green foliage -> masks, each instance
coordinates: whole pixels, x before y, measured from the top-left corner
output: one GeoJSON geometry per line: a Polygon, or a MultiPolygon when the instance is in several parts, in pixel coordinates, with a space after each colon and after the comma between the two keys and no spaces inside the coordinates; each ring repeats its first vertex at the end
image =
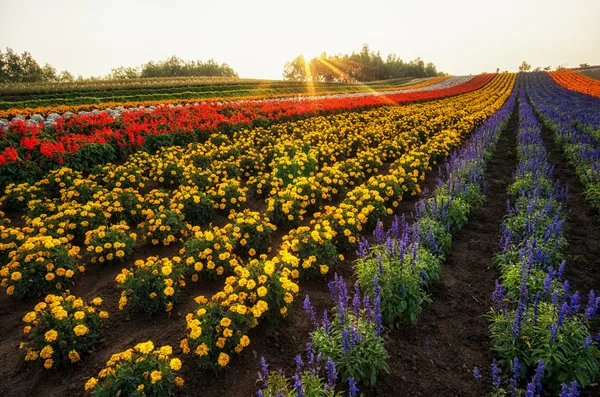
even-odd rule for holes
{"type": "Polygon", "coordinates": [[[363,288],[365,292],[373,300],[375,295],[374,286],[374,280],[377,275],[381,292],[381,312],[384,322],[391,327],[398,327],[408,324],[416,324],[423,302],[428,301],[428,297],[424,287],[425,281],[421,275],[421,270],[431,279],[439,279],[441,272],[441,261],[422,247],[418,249],[415,262],[410,246],[406,249],[407,253],[401,256],[396,245],[390,251],[386,245],[374,247],[368,256],[358,259],[355,263],[355,274],[358,282],[363,288]]]}
{"type": "Polygon", "coordinates": [[[491,320],[490,332],[493,348],[497,353],[499,358],[499,363],[506,367],[510,367],[512,361],[516,356],[522,364],[521,377],[526,379],[532,376],[538,361],[542,359],[546,369],[543,381],[550,391],[557,392],[561,383],[576,379],[582,388],[588,385],[596,379],[600,373],[600,367],[598,363],[600,352],[596,344],[586,345],[586,339],[589,334],[588,324],[582,320],[581,315],[565,316],[562,325],[557,326],[556,336],[552,337],[552,324],[556,325],[559,317],[559,308],[548,302],[541,302],[538,307],[538,314],[534,314],[534,305],[523,311],[520,333],[515,337],[513,333],[513,325],[515,321],[515,312],[511,310],[508,316],[501,312],[492,311],[488,315],[491,320]]]}
{"type": "Polygon", "coordinates": [[[348,351],[344,350],[343,336],[339,316],[336,315],[331,322],[328,332],[321,327],[312,332],[312,344],[317,352],[323,357],[330,357],[333,361],[344,382],[350,377],[367,385],[375,385],[379,372],[389,372],[389,367],[386,360],[390,357],[383,345],[382,337],[375,331],[375,324],[362,317],[346,318],[346,321],[351,321],[355,326],[355,331],[362,338],[356,344],[352,344],[348,351]]]}

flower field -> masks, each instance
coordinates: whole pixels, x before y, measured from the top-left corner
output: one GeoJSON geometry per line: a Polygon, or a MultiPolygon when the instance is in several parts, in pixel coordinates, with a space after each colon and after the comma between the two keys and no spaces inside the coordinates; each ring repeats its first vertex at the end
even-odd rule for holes
{"type": "Polygon", "coordinates": [[[264,93],[258,81],[200,80],[149,81],[147,87],[113,86],[54,88],[14,87],[0,114],[0,183],[0,329],[4,338],[0,348],[0,391],[7,395],[140,396],[337,396],[459,395],[464,396],[555,396],[599,395],[600,364],[597,259],[600,254],[600,100],[590,79],[572,71],[545,73],[507,73],[435,78],[391,84],[323,86],[311,93],[272,81],[264,93]],[[88,91],[101,99],[110,94],[120,100],[84,103],[88,91]]]}

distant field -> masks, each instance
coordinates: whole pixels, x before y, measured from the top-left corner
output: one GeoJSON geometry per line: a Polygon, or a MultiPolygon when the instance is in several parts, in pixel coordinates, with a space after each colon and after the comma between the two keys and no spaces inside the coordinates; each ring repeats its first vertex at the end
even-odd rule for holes
{"type": "Polygon", "coordinates": [[[574,71],[577,71],[579,73],[586,75],[595,79],[600,80],[600,65],[599,67],[587,69],[579,69],[574,71]]]}
{"type": "Polygon", "coordinates": [[[108,102],[135,102],[183,99],[220,98],[267,95],[320,93],[325,92],[358,91],[396,87],[410,82],[414,78],[406,78],[374,82],[366,84],[354,83],[323,83],[317,82],[310,85],[303,82],[228,78],[190,78],[144,79],[90,82],[81,82],[58,84],[24,84],[0,86],[0,110],[32,108],[65,105],[69,106],[101,104],[108,102]]]}

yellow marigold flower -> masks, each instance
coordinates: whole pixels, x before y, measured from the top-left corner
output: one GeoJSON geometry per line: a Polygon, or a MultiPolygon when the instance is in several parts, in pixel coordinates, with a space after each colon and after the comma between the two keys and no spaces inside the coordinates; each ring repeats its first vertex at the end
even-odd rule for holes
{"type": "Polygon", "coordinates": [[[229,355],[223,352],[221,352],[218,358],[218,363],[221,367],[225,367],[229,362],[229,355]]]}
{"type": "Polygon", "coordinates": [[[180,347],[182,350],[184,354],[188,354],[190,351],[188,342],[187,338],[185,339],[183,339],[180,343],[180,347]]]}
{"type": "Polygon", "coordinates": [[[46,359],[44,363],[44,367],[47,369],[51,369],[53,365],[53,362],[55,362],[51,359],[46,359]]]}
{"type": "Polygon", "coordinates": [[[220,324],[223,327],[229,327],[231,323],[231,319],[225,317],[221,319],[220,324]]]}
{"type": "Polygon", "coordinates": [[[15,287],[12,285],[11,285],[6,288],[6,294],[10,296],[10,294],[11,296],[14,292],[15,287]]]}
{"type": "Polygon", "coordinates": [[[138,391],[140,391],[144,390],[145,386],[144,384],[139,384],[137,388],[138,391]]]}
{"type": "Polygon", "coordinates": [[[177,358],[173,358],[170,362],[170,368],[176,371],[180,370],[182,365],[181,361],[177,358]]]}
{"type": "Polygon", "coordinates": [[[31,331],[32,327],[30,326],[25,326],[23,330],[23,333],[26,334],[27,334],[31,331]]]}
{"type": "Polygon", "coordinates": [[[326,265],[320,265],[320,273],[323,275],[327,274],[329,270],[329,267],[326,265]]]}
{"type": "Polygon", "coordinates": [[[74,363],[80,360],[80,356],[76,350],[71,350],[68,355],[68,357],[72,363],[74,363]]]}
{"type": "Polygon", "coordinates": [[[45,338],[46,342],[52,342],[56,340],[58,335],[57,331],[53,330],[50,330],[45,333],[45,338]]]}
{"type": "Polygon", "coordinates": [[[233,331],[229,328],[225,328],[224,332],[223,330],[223,335],[227,338],[231,337],[233,335],[233,331]]]}
{"type": "Polygon", "coordinates": [[[74,317],[76,320],[80,320],[84,318],[85,317],[85,313],[82,311],[78,311],[74,313],[74,317]]]}
{"type": "Polygon", "coordinates": [[[136,350],[143,354],[147,354],[154,350],[154,345],[152,341],[148,341],[146,342],[137,344],[134,348],[136,350]]]}
{"type": "Polygon", "coordinates": [[[82,336],[88,333],[88,329],[85,325],[79,324],[73,328],[73,330],[77,336],[82,336]]]}
{"type": "Polygon", "coordinates": [[[109,316],[108,312],[104,311],[100,311],[99,316],[101,319],[105,319],[109,317],[109,316]]]}
{"type": "Polygon", "coordinates": [[[85,388],[86,391],[92,389],[97,385],[98,381],[96,378],[92,377],[86,382],[84,389],[85,388]]]}
{"type": "Polygon", "coordinates": [[[123,250],[119,250],[116,252],[116,256],[119,258],[123,258],[125,256],[125,252],[123,250]]]}
{"type": "Polygon", "coordinates": [[[21,279],[22,275],[20,272],[16,271],[17,272],[13,272],[11,276],[11,280],[15,281],[19,281],[21,279]]]}
{"type": "Polygon", "coordinates": [[[170,287],[166,287],[163,292],[167,296],[172,296],[174,293],[175,292],[173,288],[169,286],[170,287]]]}
{"type": "Polygon", "coordinates": [[[45,277],[45,278],[47,281],[51,281],[55,278],[55,274],[53,273],[47,273],[45,277]]]}
{"type": "Polygon", "coordinates": [[[263,286],[262,286],[257,289],[257,293],[259,297],[263,297],[267,294],[268,290],[263,286]]]}
{"type": "Polygon", "coordinates": [[[162,379],[162,375],[160,371],[153,371],[150,375],[152,385],[153,384],[154,384],[162,379]]]}
{"type": "Polygon", "coordinates": [[[23,321],[30,323],[36,319],[37,315],[37,314],[35,311],[27,313],[23,318],[23,321]]]}
{"type": "Polygon", "coordinates": [[[195,353],[196,355],[200,356],[204,356],[208,354],[209,353],[209,349],[206,343],[202,343],[196,348],[195,353]]]}
{"type": "Polygon", "coordinates": [[[49,345],[47,345],[41,350],[40,355],[40,357],[44,359],[47,359],[51,357],[54,352],[53,348],[49,345]]]}
{"type": "Polygon", "coordinates": [[[243,335],[240,339],[240,343],[243,347],[247,347],[250,343],[250,339],[249,338],[247,335],[243,335]]]}
{"type": "Polygon", "coordinates": [[[161,268],[162,275],[168,276],[170,275],[172,271],[172,267],[168,265],[166,265],[161,268]]]}
{"type": "Polygon", "coordinates": [[[174,378],[175,385],[178,387],[182,387],[184,384],[184,379],[178,376],[174,378]]]}

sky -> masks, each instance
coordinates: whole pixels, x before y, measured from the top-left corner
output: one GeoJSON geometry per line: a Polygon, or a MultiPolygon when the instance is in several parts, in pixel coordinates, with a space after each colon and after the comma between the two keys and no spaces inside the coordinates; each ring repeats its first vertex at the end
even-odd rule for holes
{"type": "Polygon", "coordinates": [[[174,55],[187,60],[213,60],[228,63],[241,77],[281,79],[284,63],[302,54],[309,59],[325,51],[329,54],[359,52],[364,42],[384,57],[393,52],[407,62],[419,56],[426,62],[433,62],[439,70],[455,75],[474,74],[499,70],[515,71],[524,59],[534,67],[557,66],[576,67],[581,63],[600,64],[600,0],[511,0],[505,1],[473,0],[393,0],[389,1],[277,0],[195,0],[145,1],[123,0],[0,0],[3,17],[0,26],[0,48],[9,47],[18,52],[29,51],[39,64],[50,63],[59,71],[66,70],[85,77],[105,75],[117,66],[138,66],[151,60],[158,61],[174,55]]]}

